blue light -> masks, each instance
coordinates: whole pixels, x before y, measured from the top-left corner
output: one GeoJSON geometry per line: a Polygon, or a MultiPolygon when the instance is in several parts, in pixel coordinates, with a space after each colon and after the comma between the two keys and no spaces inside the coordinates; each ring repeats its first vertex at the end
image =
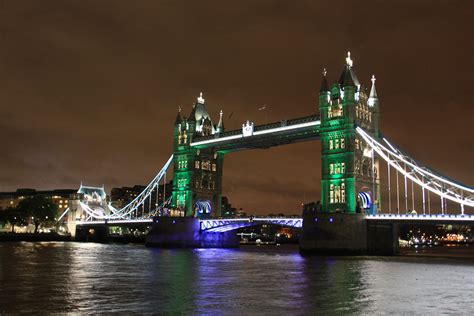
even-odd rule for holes
{"type": "Polygon", "coordinates": [[[314,222],[318,222],[318,218],[314,218],[314,222]]]}
{"type": "Polygon", "coordinates": [[[335,222],[334,221],[334,220],[331,216],[329,219],[330,224],[331,223],[335,222]]]}
{"type": "Polygon", "coordinates": [[[159,220],[158,219],[154,222],[159,223],[159,220]]]}
{"type": "Polygon", "coordinates": [[[176,222],[176,220],[173,220],[172,223],[175,224],[176,222]]]}
{"type": "Polygon", "coordinates": [[[358,197],[362,203],[362,208],[365,209],[369,209],[372,205],[372,198],[370,193],[368,192],[359,192],[358,197]]]}

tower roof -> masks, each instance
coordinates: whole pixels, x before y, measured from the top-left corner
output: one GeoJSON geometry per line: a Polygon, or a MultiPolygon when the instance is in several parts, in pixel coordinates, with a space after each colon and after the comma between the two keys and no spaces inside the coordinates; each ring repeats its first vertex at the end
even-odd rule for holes
{"type": "Polygon", "coordinates": [[[179,122],[180,124],[182,120],[181,115],[181,107],[178,108],[178,113],[175,121],[175,125],[179,124],[179,122]]]}
{"type": "Polygon", "coordinates": [[[346,64],[341,74],[339,80],[338,84],[339,82],[340,87],[350,86],[359,87],[360,83],[353,69],[353,61],[350,57],[350,52],[348,52],[348,56],[346,58],[346,64]]]}
{"type": "Polygon", "coordinates": [[[190,118],[191,120],[195,120],[196,122],[200,122],[204,119],[209,118],[210,120],[210,117],[206,109],[204,104],[205,100],[202,96],[202,92],[201,92],[199,97],[198,97],[196,102],[193,107],[193,110],[191,111],[190,118]]]}

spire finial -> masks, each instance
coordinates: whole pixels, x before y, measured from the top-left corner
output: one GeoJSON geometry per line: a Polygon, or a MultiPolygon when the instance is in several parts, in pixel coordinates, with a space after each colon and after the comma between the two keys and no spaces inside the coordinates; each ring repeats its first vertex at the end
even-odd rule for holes
{"type": "Polygon", "coordinates": [[[372,85],[371,90],[369,95],[368,104],[371,106],[373,106],[377,104],[378,102],[378,96],[376,91],[375,82],[376,80],[375,75],[372,75],[371,82],[372,80],[372,85]]]}
{"type": "Polygon", "coordinates": [[[327,72],[326,68],[323,68],[323,73],[322,71],[323,76],[326,76],[327,72]]]}
{"type": "Polygon", "coordinates": [[[220,113],[221,118],[223,114],[223,110],[221,108],[220,113]]]}
{"type": "Polygon", "coordinates": [[[178,108],[178,111],[180,114],[182,109],[180,105],[178,108]]]}
{"type": "Polygon", "coordinates": [[[197,99],[198,103],[204,104],[205,100],[203,97],[203,93],[201,91],[200,94],[198,98],[197,99]]]}
{"type": "Polygon", "coordinates": [[[353,61],[350,56],[350,51],[348,51],[347,54],[346,61],[346,65],[350,67],[354,66],[353,65],[353,61]]]}

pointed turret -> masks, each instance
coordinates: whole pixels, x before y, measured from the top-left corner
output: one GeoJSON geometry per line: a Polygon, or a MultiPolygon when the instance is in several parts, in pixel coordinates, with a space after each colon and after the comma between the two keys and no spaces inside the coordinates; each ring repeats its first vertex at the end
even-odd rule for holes
{"type": "Polygon", "coordinates": [[[224,131],[223,115],[223,111],[221,109],[220,111],[220,116],[218,124],[216,130],[219,134],[220,133],[224,131]]]}
{"type": "Polygon", "coordinates": [[[327,73],[326,68],[324,68],[322,73],[323,75],[321,83],[320,92],[325,92],[329,91],[328,83],[327,80],[326,75],[327,73]]]}
{"type": "Polygon", "coordinates": [[[340,77],[339,82],[340,87],[342,88],[346,86],[352,86],[357,88],[361,85],[353,69],[353,61],[350,56],[350,52],[346,53],[348,54],[346,58],[346,65],[345,65],[340,77]]]}
{"type": "Polygon", "coordinates": [[[374,74],[371,79],[372,83],[372,85],[369,96],[368,103],[371,106],[373,106],[377,104],[378,102],[378,96],[376,90],[375,83],[376,79],[374,74]]]}
{"type": "Polygon", "coordinates": [[[345,73],[344,80],[343,78],[342,85],[340,85],[344,88],[345,87],[351,86],[352,87],[357,87],[356,83],[355,83],[352,75],[352,71],[351,70],[347,70],[345,73]]]}
{"type": "Polygon", "coordinates": [[[178,113],[175,121],[175,125],[177,125],[181,123],[182,122],[181,113],[181,107],[178,108],[178,113]]]}

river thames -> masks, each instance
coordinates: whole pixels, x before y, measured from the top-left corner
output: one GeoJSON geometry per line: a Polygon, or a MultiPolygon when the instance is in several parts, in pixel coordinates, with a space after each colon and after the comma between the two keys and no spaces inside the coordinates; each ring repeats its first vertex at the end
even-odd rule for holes
{"type": "Polygon", "coordinates": [[[301,257],[295,247],[266,248],[245,246],[238,249],[157,249],[136,245],[81,243],[67,242],[21,243],[0,243],[0,313],[62,313],[73,312],[86,313],[99,312],[205,314],[330,314],[379,314],[384,313],[407,314],[437,314],[441,313],[474,314],[474,263],[472,259],[434,258],[411,256],[385,257],[301,257]]]}

